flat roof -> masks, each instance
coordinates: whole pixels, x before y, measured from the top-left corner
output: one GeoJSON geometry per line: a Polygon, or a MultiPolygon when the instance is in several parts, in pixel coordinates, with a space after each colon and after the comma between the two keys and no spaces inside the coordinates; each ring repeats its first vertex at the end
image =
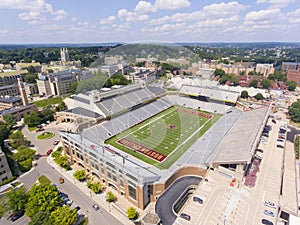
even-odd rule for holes
{"type": "Polygon", "coordinates": [[[298,203],[297,194],[297,178],[295,173],[296,169],[295,156],[294,148],[294,144],[288,140],[286,142],[286,147],[284,153],[284,165],[282,187],[282,194],[280,204],[282,208],[282,210],[290,214],[298,215],[298,208],[297,201],[298,203]]]}
{"type": "Polygon", "coordinates": [[[0,72],[0,77],[10,76],[19,75],[25,74],[29,72],[26,70],[22,70],[18,71],[12,70],[14,71],[8,71],[1,73],[0,72]]]}
{"type": "Polygon", "coordinates": [[[68,112],[75,114],[84,116],[92,118],[97,118],[101,117],[101,115],[95,112],[85,109],[81,107],[78,107],[68,110],[65,111],[68,112]]]}
{"type": "Polygon", "coordinates": [[[268,107],[263,107],[247,111],[242,113],[234,125],[219,144],[213,154],[206,160],[205,164],[216,163],[223,163],[227,164],[232,162],[239,163],[247,163],[251,158],[253,153],[253,149],[256,145],[255,142],[260,134],[261,129],[263,124],[267,119],[268,107]]]}

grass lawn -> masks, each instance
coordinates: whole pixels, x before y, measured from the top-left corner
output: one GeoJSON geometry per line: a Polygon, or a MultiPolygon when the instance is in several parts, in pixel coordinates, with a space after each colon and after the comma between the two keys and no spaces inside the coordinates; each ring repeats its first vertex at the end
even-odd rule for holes
{"type": "Polygon", "coordinates": [[[38,180],[41,184],[51,184],[51,181],[44,175],[43,175],[39,177],[38,180]]]}
{"type": "Polygon", "coordinates": [[[215,121],[219,119],[221,115],[216,115],[192,109],[188,109],[176,106],[177,107],[172,107],[127,130],[122,133],[107,140],[106,143],[114,146],[121,150],[126,152],[144,161],[161,169],[167,169],[191,147],[211,126],[215,121]],[[139,150],[135,151],[137,145],[145,154],[138,152],[139,150]]]}
{"type": "Polygon", "coordinates": [[[37,128],[36,126],[32,127],[28,127],[28,130],[31,132],[35,131],[37,128]]]}
{"type": "Polygon", "coordinates": [[[41,134],[37,136],[37,139],[41,140],[48,139],[54,136],[54,133],[52,132],[45,132],[41,133],[41,134]]]}
{"type": "Polygon", "coordinates": [[[58,97],[54,98],[50,98],[41,100],[34,102],[35,105],[40,108],[47,108],[47,107],[52,105],[54,104],[58,104],[62,103],[63,99],[61,97],[58,97]]]}

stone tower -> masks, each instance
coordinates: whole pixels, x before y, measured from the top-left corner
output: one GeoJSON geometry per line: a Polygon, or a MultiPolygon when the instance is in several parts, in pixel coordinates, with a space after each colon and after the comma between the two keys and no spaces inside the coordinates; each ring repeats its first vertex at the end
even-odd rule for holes
{"type": "Polygon", "coordinates": [[[61,60],[61,61],[63,64],[69,61],[70,61],[69,54],[68,53],[68,49],[66,48],[62,48],[61,50],[60,48],[61,60]]]}
{"type": "Polygon", "coordinates": [[[28,99],[26,93],[24,84],[22,80],[22,78],[17,78],[18,82],[19,89],[22,100],[22,102],[24,106],[28,106],[28,99]]]}

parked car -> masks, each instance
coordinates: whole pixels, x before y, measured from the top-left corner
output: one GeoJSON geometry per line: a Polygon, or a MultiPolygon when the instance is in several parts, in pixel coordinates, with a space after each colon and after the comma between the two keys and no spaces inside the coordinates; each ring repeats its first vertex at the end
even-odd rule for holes
{"type": "Polygon", "coordinates": [[[97,204],[93,204],[92,206],[96,212],[97,211],[100,209],[98,205],[97,204]]]}
{"type": "Polygon", "coordinates": [[[200,198],[196,196],[194,196],[193,199],[194,202],[198,202],[199,204],[203,204],[203,200],[200,198]]]}
{"type": "Polygon", "coordinates": [[[264,214],[272,217],[275,217],[275,213],[269,210],[264,210],[264,214]]]}
{"type": "Polygon", "coordinates": [[[81,209],[80,206],[76,206],[74,209],[77,211],[79,211],[81,209]]]}
{"type": "Polygon", "coordinates": [[[284,140],[283,139],[279,139],[278,137],[277,141],[280,142],[284,142],[284,140]]]}
{"type": "Polygon", "coordinates": [[[269,225],[274,225],[272,222],[266,219],[262,219],[262,224],[269,225]]]}
{"type": "Polygon", "coordinates": [[[265,201],[264,204],[269,207],[274,208],[276,209],[277,207],[278,206],[274,203],[269,201],[265,201]]]}
{"type": "Polygon", "coordinates": [[[190,221],[191,218],[188,214],[182,213],[181,212],[180,217],[186,220],[190,221]]]}
{"type": "Polygon", "coordinates": [[[61,176],[59,179],[59,183],[62,184],[64,183],[64,180],[61,176]]]}
{"type": "Polygon", "coordinates": [[[23,210],[13,215],[10,219],[13,221],[15,221],[24,215],[25,211],[23,210]]]}
{"type": "Polygon", "coordinates": [[[276,120],[274,119],[272,119],[272,121],[275,125],[276,124],[276,120]]]}
{"type": "Polygon", "coordinates": [[[56,145],[60,142],[57,140],[53,142],[53,145],[56,145]]]}
{"type": "Polygon", "coordinates": [[[48,157],[51,153],[52,153],[53,149],[49,149],[47,152],[48,157]]]}
{"type": "Polygon", "coordinates": [[[71,206],[73,202],[73,200],[69,200],[71,199],[68,200],[64,203],[69,206],[71,206]]]}

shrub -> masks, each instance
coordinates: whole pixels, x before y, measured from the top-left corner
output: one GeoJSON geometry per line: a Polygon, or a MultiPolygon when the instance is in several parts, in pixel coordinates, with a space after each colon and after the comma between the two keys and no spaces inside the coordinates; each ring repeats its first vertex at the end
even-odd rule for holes
{"type": "Polygon", "coordinates": [[[137,212],[135,208],[133,207],[131,207],[127,209],[126,213],[129,219],[132,220],[136,218],[137,216],[137,212]]]}
{"type": "Polygon", "coordinates": [[[106,193],[106,201],[110,203],[110,202],[114,202],[115,201],[115,197],[111,191],[110,191],[106,193]]]}

